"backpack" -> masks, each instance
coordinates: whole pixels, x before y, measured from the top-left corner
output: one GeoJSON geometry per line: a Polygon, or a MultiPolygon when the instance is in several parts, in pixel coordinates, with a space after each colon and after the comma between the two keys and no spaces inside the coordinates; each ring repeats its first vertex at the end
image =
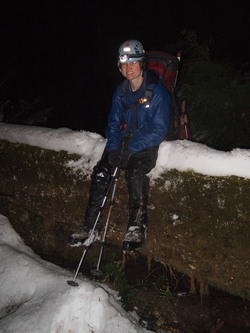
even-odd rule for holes
{"type": "Polygon", "coordinates": [[[174,92],[175,87],[177,78],[179,65],[179,61],[180,61],[178,56],[176,57],[167,53],[158,51],[149,51],[146,53],[147,59],[147,69],[152,69],[156,71],[158,75],[160,80],[166,88],[170,93],[174,92]]]}
{"type": "MultiPolygon", "coordinates": [[[[158,75],[159,79],[163,84],[166,88],[170,94],[171,98],[170,119],[170,125],[168,135],[165,140],[187,139],[191,138],[186,110],[186,104],[183,100],[181,107],[180,107],[176,97],[175,90],[181,56],[180,52],[176,57],[168,53],[163,52],[159,51],[146,51],[147,61],[147,68],[155,71],[158,75]]],[[[151,97],[152,91],[147,91],[147,96],[151,97]]]]}

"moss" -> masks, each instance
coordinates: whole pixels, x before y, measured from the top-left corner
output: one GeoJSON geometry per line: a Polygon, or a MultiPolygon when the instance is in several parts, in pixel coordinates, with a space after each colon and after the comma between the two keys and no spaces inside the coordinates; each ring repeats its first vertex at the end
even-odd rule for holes
{"type": "Polygon", "coordinates": [[[235,177],[212,177],[200,175],[192,172],[180,172],[172,170],[163,176],[151,190],[151,197],[150,202],[153,209],[150,209],[150,220],[153,221],[149,232],[151,236],[146,248],[154,248],[154,257],[163,262],[169,262],[180,270],[201,281],[205,279],[211,284],[233,293],[237,291],[242,297],[249,297],[249,283],[247,279],[247,272],[249,268],[248,253],[249,226],[247,221],[250,215],[248,202],[250,181],[235,177]],[[164,196],[159,192],[158,187],[167,189],[164,196]],[[244,292],[240,292],[241,285],[245,285],[244,292]]]}
{"type": "MultiPolygon", "coordinates": [[[[144,256],[175,268],[191,277],[199,286],[202,294],[207,292],[207,284],[245,298],[250,298],[250,287],[248,279],[249,265],[248,244],[249,240],[250,194],[250,180],[237,177],[215,177],[198,174],[190,171],[186,172],[171,170],[164,174],[151,185],[148,209],[149,221],[147,242],[141,252],[144,256]]],[[[62,151],[58,152],[0,140],[0,181],[1,191],[0,195],[1,205],[0,212],[8,217],[15,228],[29,246],[42,256],[64,265],[76,264],[81,254],[82,249],[70,249],[66,247],[68,235],[82,222],[87,201],[89,183],[86,178],[80,177],[65,165],[71,160],[78,160],[80,156],[62,151]]],[[[120,248],[127,223],[127,186],[122,173],[118,183],[118,188],[107,237],[108,242],[115,247],[120,248]]]]}

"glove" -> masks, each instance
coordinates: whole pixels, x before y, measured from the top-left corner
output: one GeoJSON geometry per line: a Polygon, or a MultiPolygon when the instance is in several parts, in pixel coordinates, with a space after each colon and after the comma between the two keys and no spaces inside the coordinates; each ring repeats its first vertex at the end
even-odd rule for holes
{"type": "Polygon", "coordinates": [[[112,150],[108,152],[108,160],[113,167],[118,167],[120,163],[118,162],[120,162],[119,159],[119,154],[118,150],[112,150]]]}
{"type": "Polygon", "coordinates": [[[122,156],[120,156],[120,154],[119,150],[112,150],[108,152],[108,159],[110,163],[113,167],[117,167],[123,169],[123,170],[126,168],[129,161],[132,155],[132,153],[128,148],[127,150],[123,152],[122,156]]]}
{"type": "Polygon", "coordinates": [[[121,157],[120,164],[120,168],[124,170],[124,168],[125,170],[127,166],[130,159],[133,154],[130,150],[131,149],[128,149],[124,151],[121,157]]]}

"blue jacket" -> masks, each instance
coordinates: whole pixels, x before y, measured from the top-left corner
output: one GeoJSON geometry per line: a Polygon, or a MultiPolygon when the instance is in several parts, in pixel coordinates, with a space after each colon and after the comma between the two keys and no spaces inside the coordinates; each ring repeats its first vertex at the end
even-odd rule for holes
{"type": "Polygon", "coordinates": [[[123,136],[127,133],[131,133],[132,135],[128,147],[134,154],[146,148],[159,145],[163,141],[167,134],[170,118],[170,97],[165,87],[159,81],[152,72],[147,71],[144,75],[144,79],[140,88],[135,92],[130,91],[129,81],[125,80],[122,84],[117,87],[113,95],[112,104],[108,119],[108,126],[105,131],[105,135],[108,140],[106,147],[107,151],[118,149],[120,143],[123,136]],[[151,98],[149,102],[141,103],[137,103],[141,98],[145,98],[148,88],[153,89],[151,98]],[[127,124],[124,130],[120,128],[123,123],[127,124]]]}

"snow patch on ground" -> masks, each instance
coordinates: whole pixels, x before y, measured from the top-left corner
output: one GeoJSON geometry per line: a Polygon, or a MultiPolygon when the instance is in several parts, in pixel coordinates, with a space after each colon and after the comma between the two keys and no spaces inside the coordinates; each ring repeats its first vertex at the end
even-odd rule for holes
{"type": "Polygon", "coordinates": [[[22,239],[14,231],[6,217],[0,214],[0,259],[1,263],[0,270],[0,333],[22,333],[26,332],[53,333],[132,333],[138,332],[142,333],[151,332],[138,325],[138,318],[135,313],[126,313],[120,303],[116,293],[104,285],[96,283],[78,276],[77,281],[80,287],[72,287],[67,284],[67,280],[72,280],[74,274],[42,259],[23,243],[22,239]]]}

